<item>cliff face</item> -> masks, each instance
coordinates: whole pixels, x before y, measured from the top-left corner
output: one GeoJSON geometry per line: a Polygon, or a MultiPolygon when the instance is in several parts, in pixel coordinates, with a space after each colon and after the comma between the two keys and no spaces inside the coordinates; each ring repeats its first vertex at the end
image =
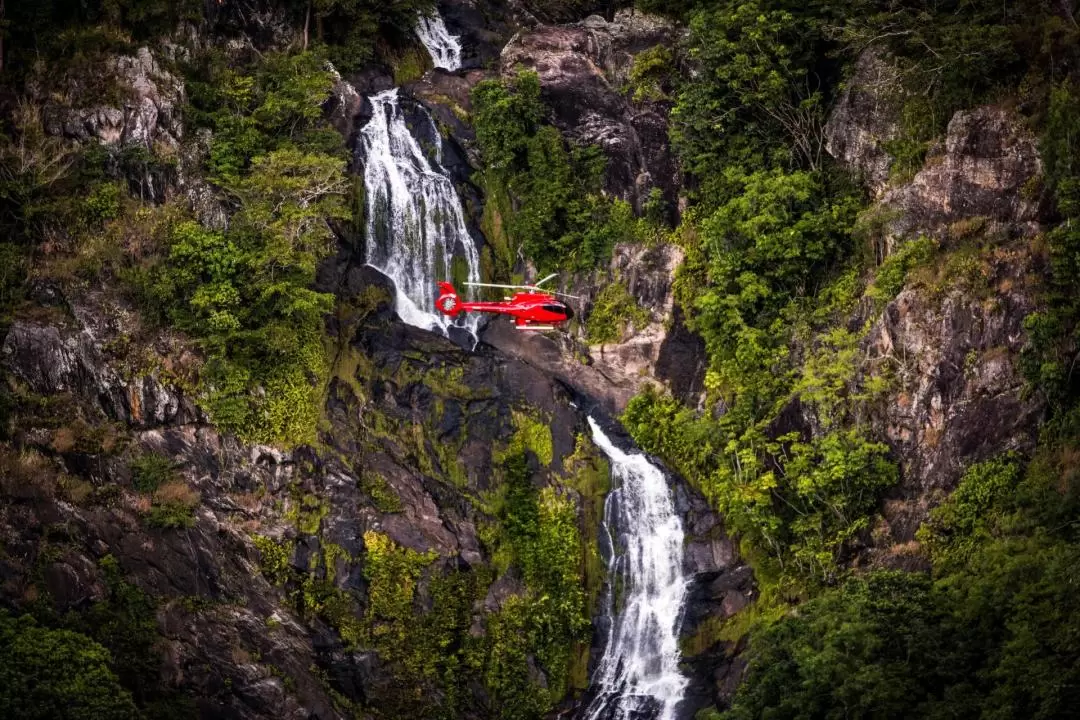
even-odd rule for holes
{"type": "MultiPolygon", "coordinates": [[[[411,712],[401,665],[369,635],[350,634],[355,623],[379,623],[374,554],[387,542],[397,558],[424,558],[423,569],[409,590],[421,617],[434,618],[443,606],[446,582],[472,587],[453,622],[452,649],[485,642],[495,618],[528,592],[519,566],[507,563],[491,534],[501,521],[502,457],[524,442],[532,487],[551,486],[570,501],[587,558],[596,552],[605,478],[606,466],[588,441],[584,412],[616,413],[647,378],[664,338],[659,323],[672,311],[670,281],[680,256],[669,247],[653,251],[649,269],[635,247],[617,251],[611,271],[627,278],[630,292],[653,310],[652,331],[615,348],[615,368],[579,366],[597,378],[590,384],[558,348],[546,357],[528,342],[500,345],[494,325],[475,352],[399,323],[389,305],[390,289],[345,239],[340,251],[319,270],[318,289],[336,295],[338,308],[326,322],[332,365],[317,443],[287,451],[243,442],[214,428],[195,391],[206,357],[188,338],[145,321],[120,285],[36,273],[27,299],[2,339],[2,365],[13,400],[9,440],[3,445],[5,503],[1,513],[3,606],[53,617],[79,617],[113,606],[117,572],[150,607],[157,638],[143,649],[160,693],[188,696],[201,717],[268,718],[348,717],[380,707],[384,716],[411,712]],[[161,477],[148,479],[147,461],[161,477]]],[[[130,99],[119,106],[57,100],[43,112],[45,133],[84,146],[97,142],[116,155],[137,148],[170,153],[179,160],[165,172],[123,169],[135,196],[148,203],[187,202],[206,227],[226,228],[230,210],[200,172],[211,139],[184,127],[185,84],[147,48],[109,61],[100,71],[130,99]]],[[[678,503],[688,522],[687,569],[696,579],[694,624],[713,613],[732,612],[729,589],[714,589],[716,578],[739,563],[718,519],[701,497],[682,487],[678,503]]],[[[367,86],[338,82],[326,111],[343,135],[352,139],[370,111],[361,94],[386,85],[374,74],[367,86]]],[[[469,133],[446,102],[455,96],[467,107],[469,82],[436,71],[412,89],[423,98],[423,83],[433,84],[429,107],[437,117],[469,133]]],[[[269,14],[229,45],[235,53],[289,36],[269,14]]],[[[456,717],[492,717],[495,699],[475,683],[457,706],[456,717]]],[[[586,638],[565,707],[572,707],[602,646],[586,638]]],[[[464,181],[468,176],[466,154],[448,140],[443,161],[464,181]]],[[[596,611],[601,567],[589,564],[580,577],[590,586],[587,612],[596,611]]],[[[410,647],[432,628],[424,619],[399,642],[410,647]]],[[[442,684],[420,681],[431,703],[444,702],[442,684]]],[[[549,680],[531,657],[528,671],[541,687],[549,680]]],[[[474,30],[494,43],[500,30],[474,30]]],[[[464,9],[450,23],[472,21],[464,9]]],[[[639,164],[641,147],[625,157],[639,164]]],[[[170,52],[186,52],[182,40],[170,52]]]]}
{"type": "Polygon", "coordinates": [[[1037,308],[1039,254],[1033,243],[1045,211],[1039,188],[1042,169],[1035,141],[1017,115],[1001,107],[985,106],[958,112],[952,117],[943,143],[931,149],[923,166],[909,182],[888,182],[889,157],[881,145],[898,127],[897,109],[879,99],[888,92],[889,67],[879,51],[870,50],[856,63],[855,74],[828,123],[830,151],[861,175],[878,200],[867,212],[881,223],[878,242],[888,255],[921,238],[932,238],[938,249],[935,265],[911,273],[906,287],[885,308],[867,335],[863,346],[870,364],[891,367],[898,383],[875,417],[876,430],[888,441],[901,465],[901,480],[883,506],[883,525],[874,531],[874,549],[865,560],[916,565],[914,533],[934,506],[953,490],[964,468],[1008,450],[1031,451],[1044,408],[1040,398],[1028,390],[1016,364],[1027,339],[1022,320],[1037,308]]]}
{"type": "MultiPolygon", "coordinates": [[[[325,327],[332,367],[322,402],[317,442],[288,451],[243,442],[214,428],[193,390],[205,357],[188,337],[147,323],[121,289],[107,280],[34,274],[0,350],[12,401],[10,437],[0,446],[0,605],[77,616],[111,601],[108,557],[151,603],[159,637],[148,654],[162,689],[190,695],[203,718],[340,718],[415,711],[417,688],[449,703],[445,676],[402,677],[402,661],[355,625],[391,626],[411,652],[437,623],[451,581],[464,587],[441,650],[472,668],[456,717],[492,718],[499,700],[479,679],[498,673],[467,649],[525,631],[506,619],[527,591],[525,574],[497,533],[505,520],[506,457],[514,448],[527,458],[528,487],[568,499],[583,548],[580,575],[592,616],[603,573],[595,554],[607,477],[603,459],[587,439],[586,413],[612,416],[647,385],[664,385],[693,408],[702,397],[706,362],[703,342],[686,328],[671,285],[685,253],[673,244],[617,245],[609,265],[568,281],[565,291],[581,294],[589,317],[605,287],[618,281],[643,314],[620,328],[615,339],[590,344],[584,326],[565,338],[520,334],[503,321],[490,323],[474,352],[396,320],[385,285],[342,231],[337,255],[320,267],[318,287],[336,297],[325,327]],[[402,563],[407,609],[423,619],[404,629],[376,612],[386,590],[373,568],[384,538],[402,563]],[[147,457],[158,458],[159,487],[147,486],[147,457]]],[[[904,289],[877,314],[859,309],[874,322],[860,347],[868,367],[887,367],[896,381],[869,420],[901,466],[901,480],[884,501],[881,520],[855,547],[854,565],[920,566],[913,533],[969,465],[1007,449],[1030,449],[1044,406],[1025,391],[1017,366],[1025,316],[1038,306],[1031,270],[1041,262],[1033,246],[1045,208],[1036,188],[1042,165],[1033,139],[1009,110],[988,106],[955,114],[945,139],[911,181],[890,181],[887,144],[900,126],[887,92],[893,77],[882,53],[867,52],[826,126],[830,154],[862,176],[873,198],[882,258],[925,236],[935,240],[940,262],[910,275],[904,289]]],[[[431,110],[444,132],[444,157],[462,191],[477,233],[485,198],[470,182],[476,139],[468,121],[470,89],[481,79],[535,69],[553,123],[575,142],[598,145],[608,158],[604,189],[640,209],[655,187],[671,208],[678,204],[682,181],[668,141],[668,101],[630,98],[625,90],[637,54],[678,41],[679,28],[651,16],[621,12],[610,22],[594,16],[573,25],[541,25],[522,4],[448,2],[446,20],[469,48],[462,73],[429,72],[405,89],[431,110]]],[[[73,94],[47,103],[41,119],[48,136],[111,148],[163,148],[177,160],[168,167],[123,171],[132,196],[156,205],[183,199],[205,227],[225,228],[230,208],[200,172],[209,140],[184,128],[185,87],[158,54],[216,40],[190,33],[159,48],[114,56],[100,71],[122,87],[125,100],[114,104],[73,94]]],[[[730,699],[742,671],[741,641],[719,640],[715,628],[755,598],[753,573],[704,497],[673,477],[676,500],[687,530],[686,569],[693,577],[683,630],[692,682],[684,715],[730,699]]],[[[371,111],[362,95],[391,86],[391,77],[377,68],[339,82],[326,109],[339,132],[352,139],[371,111]]],[[[247,30],[232,50],[269,47],[296,33],[265,8],[217,9],[216,26],[247,30]]],[[[559,710],[570,713],[584,690],[602,640],[595,634],[574,639],[574,660],[559,710]]],[[[531,681],[546,689],[549,680],[533,653],[520,660],[531,681]]]]}

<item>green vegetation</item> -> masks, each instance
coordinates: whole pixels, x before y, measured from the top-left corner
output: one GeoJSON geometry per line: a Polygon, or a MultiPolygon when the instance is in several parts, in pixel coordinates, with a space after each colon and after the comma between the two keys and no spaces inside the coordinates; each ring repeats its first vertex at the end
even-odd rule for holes
{"type": "Polygon", "coordinates": [[[650,318],[648,310],[642,307],[629,292],[624,284],[616,280],[605,285],[598,295],[586,322],[586,339],[591,344],[617,342],[622,339],[628,323],[633,325],[635,331],[641,331],[648,323],[650,318]]]}
{"type": "Polygon", "coordinates": [[[800,606],[798,612],[753,629],[748,677],[726,718],[793,717],[828,718],[840,707],[849,716],[1064,718],[1075,708],[1080,670],[1080,608],[1070,580],[1080,559],[1080,541],[1075,520],[1080,506],[1075,444],[1053,442],[1045,445],[1025,469],[1015,457],[1006,456],[970,467],[956,492],[932,514],[931,520],[920,532],[933,558],[934,580],[921,574],[879,571],[849,581],[800,606]]]}
{"type": "Polygon", "coordinates": [[[931,258],[936,244],[928,238],[920,238],[905,244],[892,254],[886,257],[877,270],[874,281],[867,290],[866,294],[880,306],[886,303],[898,294],[905,284],[912,269],[925,263],[931,258]]]}
{"type": "Polygon", "coordinates": [[[630,70],[628,81],[630,95],[635,102],[665,100],[669,98],[664,89],[670,83],[675,66],[675,59],[672,49],[664,45],[657,45],[636,55],[630,70]]]}
{"type": "Polygon", "coordinates": [[[289,4],[293,9],[296,26],[310,28],[305,37],[315,44],[325,45],[330,58],[341,72],[350,72],[375,59],[376,55],[388,53],[386,45],[397,46],[411,41],[417,13],[431,11],[435,6],[434,0],[400,0],[390,3],[379,0],[290,0],[289,4]]]}
{"type": "Polygon", "coordinates": [[[506,449],[496,455],[496,461],[503,462],[508,457],[524,454],[528,450],[535,455],[542,465],[547,466],[553,462],[553,444],[550,425],[521,411],[514,411],[512,417],[516,429],[506,449]]]}
{"type": "Polygon", "coordinates": [[[313,441],[328,365],[323,342],[323,315],[331,310],[331,296],[311,290],[317,263],[331,251],[333,236],[327,221],[347,217],[343,200],[347,188],[341,138],[323,122],[319,103],[327,97],[332,80],[316,55],[304,54],[293,56],[270,56],[248,75],[228,67],[212,55],[196,71],[191,87],[194,118],[215,130],[207,165],[211,178],[236,200],[237,208],[227,231],[210,231],[191,221],[175,224],[167,236],[165,255],[137,276],[144,301],[164,319],[199,339],[208,356],[202,379],[203,398],[216,424],[248,440],[288,445],[313,441]]]}
{"type": "Polygon", "coordinates": [[[122,687],[110,667],[112,660],[108,650],[84,635],[68,630],[54,630],[39,626],[31,617],[13,618],[0,609],[0,713],[5,717],[33,720],[135,720],[140,717],[130,693],[122,687]]]}
{"type": "Polygon", "coordinates": [[[195,521],[194,514],[201,498],[199,493],[191,488],[182,479],[167,482],[156,489],[152,497],[153,501],[147,519],[148,524],[152,526],[166,529],[175,528],[189,528],[193,526],[195,521]]]}
{"type": "Polygon", "coordinates": [[[729,713],[707,712],[709,718],[950,717],[1066,717],[1075,701],[1080,659],[1076,605],[1064,569],[1077,560],[1075,455],[1080,374],[1072,372],[1080,341],[1075,284],[1080,271],[1076,225],[1080,96],[1072,79],[1080,45],[1076,20],[1033,2],[863,2],[842,7],[834,3],[636,3],[686,18],[692,30],[687,51],[702,73],[675,90],[673,139],[690,176],[691,206],[677,235],[687,255],[675,289],[710,356],[705,407],[722,407],[723,413],[699,413],[653,391],[632,400],[623,419],[643,448],[662,455],[702,490],[740,537],[765,598],[745,618],[703,629],[689,644],[695,653],[750,633],[750,671],[729,713]],[[894,97],[902,135],[885,148],[894,156],[893,183],[913,176],[957,109],[1014,98],[1040,133],[1046,175],[1023,191],[1029,199],[1051,192],[1062,222],[1045,234],[1049,271],[1042,307],[1024,323],[1030,337],[1021,361],[1033,388],[1049,401],[1053,416],[1030,463],[1013,453],[970,466],[957,490],[934,511],[916,537],[933,567],[933,576],[880,571],[854,576],[844,562],[849,549],[869,535],[882,495],[899,473],[867,419],[891,385],[887,369],[866,360],[862,344],[872,322],[904,287],[916,287],[932,301],[957,288],[972,298],[993,297],[986,265],[991,226],[977,217],[951,227],[947,238],[908,240],[886,257],[883,239],[890,218],[860,213],[861,200],[823,154],[821,127],[846,66],[872,42],[898,70],[894,97]]]}
{"type": "MultiPolygon", "coordinates": [[[[58,615],[47,597],[41,597],[27,607],[31,614],[15,619],[0,609],[0,711],[6,717],[89,719],[93,718],[177,720],[192,716],[196,709],[189,699],[161,680],[155,601],[124,579],[117,561],[109,554],[99,562],[105,587],[104,597],[87,607],[58,615]]],[[[46,545],[38,561],[45,561],[56,549],[46,545]]]]}
{"type": "Polygon", "coordinates": [[[1049,276],[1045,284],[1045,308],[1028,316],[1024,322],[1030,341],[1021,356],[1022,366],[1029,381],[1046,399],[1057,415],[1074,412],[1080,399],[1080,373],[1074,372],[1080,349],[1080,298],[1076,292],[1076,281],[1080,274],[1080,145],[1080,86],[1074,80],[1057,85],[1052,92],[1046,126],[1039,146],[1045,160],[1045,181],[1054,196],[1063,222],[1046,234],[1049,259],[1049,276]]]}
{"type": "Polygon", "coordinates": [[[489,195],[502,196],[501,229],[511,246],[502,248],[500,273],[510,274],[518,250],[534,261],[541,272],[557,269],[582,270],[594,268],[606,262],[616,241],[633,238],[637,228],[631,208],[625,202],[608,200],[601,192],[605,160],[596,147],[568,147],[557,128],[542,123],[547,113],[540,99],[540,86],[537,74],[523,71],[509,83],[492,80],[480,82],[472,91],[473,119],[482,158],[481,183],[489,195]]]}
{"type": "Polygon", "coordinates": [[[381,476],[374,473],[364,473],[361,478],[361,490],[371,498],[373,504],[380,512],[389,513],[401,512],[403,506],[400,499],[386,480],[381,476]]]}
{"type": "Polygon", "coordinates": [[[520,568],[527,593],[506,603],[498,614],[489,618],[484,680],[499,710],[498,717],[513,720],[538,717],[552,708],[570,688],[574,644],[588,641],[589,622],[582,576],[583,551],[575,503],[551,486],[539,490],[532,484],[525,455],[519,451],[503,459],[505,495],[497,512],[501,534],[495,542],[506,544],[512,564],[520,568]],[[529,680],[526,654],[533,654],[547,676],[547,690],[542,689],[529,680]]]}
{"type": "Polygon", "coordinates": [[[290,567],[290,550],[284,545],[265,536],[255,535],[252,540],[259,552],[260,569],[264,577],[274,585],[284,584],[288,578],[290,567]]]}
{"type": "Polygon", "coordinates": [[[139,492],[153,493],[163,484],[172,479],[174,472],[174,466],[171,460],[161,454],[153,452],[148,452],[135,457],[129,464],[132,476],[132,486],[139,492]]]}

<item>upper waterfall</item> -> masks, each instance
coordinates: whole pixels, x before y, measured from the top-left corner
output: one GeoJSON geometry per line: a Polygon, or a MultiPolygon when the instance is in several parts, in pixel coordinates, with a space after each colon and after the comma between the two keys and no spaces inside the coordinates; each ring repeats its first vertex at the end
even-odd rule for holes
{"type": "Polygon", "coordinates": [[[609,493],[605,506],[604,526],[610,537],[615,536],[621,552],[613,550],[609,566],[609,582],[613,585],[621,578],[624,588],[622,609],[613,608],[613,622],[606,641],[605,650],[592,679],[596,694],[582,716],[586,720],[672,720],[688,682],[678,669],[679,656],[678,633],[687,586],[682,570],[684,532],[663,472],[640,453],[627,454],[613,444],[592,417],[588,418],[595,444],[610,458],[613,477],[620,485],[609,493]]]}
{"type": "MultiPolygon", "coordinates": [[[[479,257],[476,245],[466,226],[462,204],[452,181],[441,165],[441,138],[430,116],[419,104],[416,112],[426,123],[434,157],[429,160],[409,128],[395,88],[369,97],[374,113],[360,133],[360,149],[363,153],[366,212],[366,242],[367,262],[393,280],[396,290],[396,310],[404,322],[423,328],[446,330],[453,321],[435,311],[436,280],[453,279],[455,256],[463,262],[458,268],[459,281],[479,282],[479,257]]],[[[478,319],[468,315],[464,326],[475,336],[478,319]]]]}
{"type": "Polygon", "coordinates": [[[420,14],[415,30],[417,35],[428,51],[434,63],[434,67],[454,71],[460,69],[462,63],[461,58],[462,48],[458,37],[450,34],[441,16],[436,10],[429,15],[420,14]]]}

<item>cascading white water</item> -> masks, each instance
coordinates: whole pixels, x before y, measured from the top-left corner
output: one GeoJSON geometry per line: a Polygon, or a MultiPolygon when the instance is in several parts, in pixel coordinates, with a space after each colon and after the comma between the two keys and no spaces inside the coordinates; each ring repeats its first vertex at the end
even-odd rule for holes
{"type": "MultiPolygon", "coordinates": [[[[429,161],[408,126],[395,88],[369,97],[374,113],[359,134],[364,160],[364,179],[367,217],[366,238],[367,262],[393,280],[396,290],[396,310],[404,322],[427,329],[445,331],[451,323],[450,319],[435,311],[436,280],[452,280],[452,263],[455,253],[464,261],[467,281],[478,282],[480,262],[476,245],[466,226],[462,204],[452,181],[442,166],[440,136],[429,115],[419,106],[416,111],[426,118],[435,158],[429,161]]],[[[465,327],[475,336],[478,319],[470,314],[465,321],[465,327]]]]}
{"type": "Polygon", "coordinates": [[[581,717],[588,720],[671,720],[688,682],[679,671],[678,631],[687,584],[682,571],[684,533],[663,473],[639,453],[629,454],[614,446],[592,417],[588,418],[594,441],[611,461],[613,477],[619,484],[606,499],[604,526],[610,537],[616,534],[622,552],[613,552],[609,567],[610,583],[623,582],[623,607],[615,613],[603,655],[592,678],[596,695],[581,717]]]}
{"type": "Polygon", "coordinates": [[[450,34],[441,16],[437,11],[429,15],[420,14],[415,32],[430,54],[434,63],[435,67],[453,71],[460,69],[462,48],[458,37],[450,34]]]}

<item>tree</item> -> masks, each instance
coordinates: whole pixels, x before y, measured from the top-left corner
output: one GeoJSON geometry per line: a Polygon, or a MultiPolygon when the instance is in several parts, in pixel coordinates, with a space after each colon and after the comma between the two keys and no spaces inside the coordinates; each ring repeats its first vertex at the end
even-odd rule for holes
{"type": "Polygon", "coordinates": [[[136,720],[139,716],[130,694],[119,683],[116,676],[110,669],[111,657],[105,648],[84,635],[66,630],[53,630],[38,626],[30,616],[15,619],[0,610],[0,716],[25,720],[136,720]]]}

